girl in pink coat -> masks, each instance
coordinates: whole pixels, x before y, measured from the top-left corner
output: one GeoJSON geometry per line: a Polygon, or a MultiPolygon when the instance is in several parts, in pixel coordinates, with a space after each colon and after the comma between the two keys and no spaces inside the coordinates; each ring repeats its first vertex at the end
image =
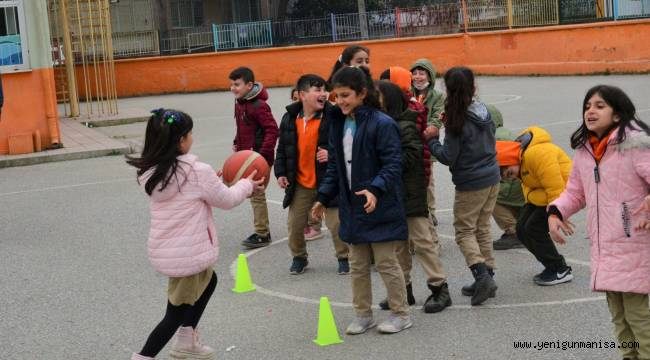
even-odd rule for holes
{"type": "Polygon", "coordinates": [[[196,156],[189,153],[193,141],[192,134],[193,122],[190,116],[182,112],[171,110],[159,109],[153,111],[147,125],[145,142],[141,157],[128,157],[127,163],[137,168],[138,181],[150,197],[151,225],[148,242],[149,261],[157,271],[169,277],[167,306],[165,316],[150,335],[141,351],[132,355],[133,360],[153,359],[176,333],[176,338],[171,348],[170,357],[177,359],[193,358],[202,359],[212,359],[214,350],[200,342],[196,328],[204,310],[217,284],[217,277],[212,267],[217,260],[218,250],[218,241],[211,207],[230,209],[240,204],[255,191],[261,191],[263,180],[253,181],[253,174],[228,188],[209,165],[198,161],[196,156]]]}
{"type": "Polygon", "coordinates": [[[571,138],[571,146],[576,150],[572,169],[565,192],[548,207],[548,224],[552,239],[561,245],[565,243],[564,236],[573,234],[573,225],[567,220],[582,208],[587,208],[587,229],[591,244],[591,283],[592,291],[605,291],[621,354],[625,359],[650,360],[650,308],[648,302],[650,285],[650,128],[637,118],[635,107],[629,98],[621,89],[612,86],[600,85],[589,89],[583,101],[583,123],[571,138]]]}

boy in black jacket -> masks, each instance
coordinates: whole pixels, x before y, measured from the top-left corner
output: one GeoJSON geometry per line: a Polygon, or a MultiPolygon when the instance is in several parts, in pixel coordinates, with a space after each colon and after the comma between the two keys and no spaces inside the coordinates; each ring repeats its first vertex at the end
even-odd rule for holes
{"type": "MultiPolygon", "coordinates": [[[[325,174],[328,160],[328,133],[329,129],[328,114],[330,107],[325,89],[325,80],[316,75],[309,74],[301,76],[296,85],[301,100],[286,107],[287,111],[281,120],[279,141],[275,162],[275,175],[281,188],[285,189],[284,208],[289,207],[288,221],[289,245],[293,258],[290,274],[302,274],[308,264],[304,230],[307,225],[310,211],[317,198],[318,184],[325,174]]],[[[338,235],[339,221],[337,208],[330,205],[325,216],[327,226],[331,232],[338,261],[338,274],[349,274],[348,246],[340,240],[338,235]]]]}

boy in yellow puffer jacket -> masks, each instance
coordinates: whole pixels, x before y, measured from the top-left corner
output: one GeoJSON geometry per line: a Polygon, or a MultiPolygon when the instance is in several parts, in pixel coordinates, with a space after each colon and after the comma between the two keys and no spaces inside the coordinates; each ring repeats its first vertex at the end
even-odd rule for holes
{"type": "Polygon", "coordinates": [[[566,263],[565,259],[557,250],[549,234],[546,210],[547,205],[557,198],[565,188],[572,165],[571,160],[563,150],[552,142],[551,135],[544,129],[537,127],[531,127],[523,131],[515,141],[497,141],[497,160],[501,169],[502,178],[509,179],[520,179],[525,199],[525,204],[520,213],[517,223],[517,236],[525,246],[545,267],[544,271],[533,278],[534,282],[539,285],[546,286],[568,282],[573,279],[572,270],[566,263]]]}

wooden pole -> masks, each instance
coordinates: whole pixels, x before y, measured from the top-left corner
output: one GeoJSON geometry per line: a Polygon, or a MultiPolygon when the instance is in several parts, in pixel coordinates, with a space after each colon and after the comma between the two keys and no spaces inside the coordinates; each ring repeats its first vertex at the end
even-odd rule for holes
{"type": "Polygon", "coordinates": [[[69,22],[67,4],[67,0],[60,0],[60,19],[62,27],[62,35],[64,48],[65,66],[67,81],[68,92],[70,101],[70,117],[77,117],[80,115],[79,106],[79,100],[76,83],[75,66],[72,49],[69,22]]]}

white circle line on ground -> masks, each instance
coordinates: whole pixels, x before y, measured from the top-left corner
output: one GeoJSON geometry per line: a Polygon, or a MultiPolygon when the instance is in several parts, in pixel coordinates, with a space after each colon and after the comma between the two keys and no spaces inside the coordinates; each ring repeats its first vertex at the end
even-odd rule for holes
{"type": "MultiPolygon", "coordinates": [[[[605,296],[596,296],[594,297],[588,297],[572,299],[537,302],[506,304],[473,306],[469,305],[452,305],[447,309],[456,310],[496,309],[509,308],[536,307],[543,306],[552,306],[581,303],[601,301],[605,300],[605,296]]],[[[319,304],[319,300],[288,294],[265,288],[258,284],[254,284],[256,290],[265,295],[295,302],[307,304],[319,304]]],[[[256,249],[243,253],[249,259],[251,256],[268,248],[288,241],[288,237],[272,242],[269,246],[256,249]]],[[[343,302],[330,302],[330,306],[349,308],[353,307],[353,303],[343,302]]],[[[237,260],[234,260],[230,266],[230,274],[233,280],[236,275],[237,260]]],[[[572,262],[581,265],[582,261],[571,261],[565,258],[566,262],[572,262]]],[[[437,236],[445,238],[454,238],[448,235],[440,234],[437,236]]],[[[380,310],[376,304],[371,307],[375,310],[380,310]]],[[[423,306],[413,306],[411,307],[420,310],[423,306]]]]}
{"type": "Polygon", "coordinates": [[[509,94],[484,94],[483,97],[494,96],[502,96],[511,97],[511,98],[504,100],[493,102],[486,102],[491,105],[496,105],[517,101],[523,98],[519,95],[509,94]]]}

